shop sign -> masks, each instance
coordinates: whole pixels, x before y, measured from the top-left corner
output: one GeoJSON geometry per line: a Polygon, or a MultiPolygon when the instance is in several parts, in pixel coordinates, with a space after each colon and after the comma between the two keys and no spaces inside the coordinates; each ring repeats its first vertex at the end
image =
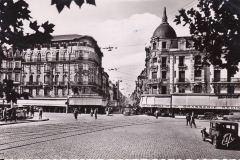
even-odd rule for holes
{"type": "Polygon", "coordinates": [[[222,109],[227,109],[240,110],[240,106],[223,106],[222,109]]]}
{"type": "Polygon", "coordinates": [[[232,98],[238,99],[239,97],[238,93],[237,95],[235,94],[219,94],[218,97],[219,99],[232,98]]]}
{"type": "Polygon", "coordinates": [[[155,105],[143,104],[142,107],[150,107],[163,108],[170,108],[170,106],[168,105],[157,105],[153,104],[155,105]]]}

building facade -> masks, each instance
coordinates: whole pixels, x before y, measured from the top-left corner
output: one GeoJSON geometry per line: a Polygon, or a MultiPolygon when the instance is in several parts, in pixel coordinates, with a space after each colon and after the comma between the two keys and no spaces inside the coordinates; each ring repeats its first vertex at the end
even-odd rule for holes
{"type": "Polygon", "coordinates": [[[231,82],[227,82],[227,70],[223,69],[218,66],[207,66],[202,64],[204,53],[194,50],[192,37],[177,37],[175,30],[168,24],[168,20],[166,14],[166,9],[164,10],[162,21],[153,34],[151,41],[151,46],[146,47],[146,67],[138,78],[136,91],[141,93],[141,99],[140,106],[153,112],[158,108],[164,112],[172,113],[173,111],[178,112],[193,110],[200,113],[206,111],[205,109],[221,112],[223,110],[228,110],[224,107],[231,107],[234,109],[239,110],[238,103],[239,105],[238,95],[240,92],[240,72],[231,77],[231,82]],[[235,95],[230,97],[228,94],[235,95]]]}
{"type": "Polygon", "coordinates": [[[29,101],[25,100],[19,100],[18,104],[23,105],[33,105],[37,106],[39,105],[43,106],[46,111],[58,110],[62,112],[65,111],[70,112],[76,107],[82,110],[86,107],[89,111],[91,107],[97,107],[101,110],[105,110],[103,108],[107,103],[109,91],[108,90],[108,85],[109,77],[102,67],[102,60],[103,54],[96,42],[91,36],[71,35],[61,35],[59,36],[54,36],[50,43],[42,44],[37,44],[22,52],[18,51],[14,55],[12,50],[6,53],[8,55],[5,61],[3,59],[2,67],[1,80],[5,78],[12,79],[17,83],[16,90],[20,93],[25,92],[29,92],[34,98],[29,101]],[[9,68],[11,68],[13,72],[9,73],[9,68]]]}

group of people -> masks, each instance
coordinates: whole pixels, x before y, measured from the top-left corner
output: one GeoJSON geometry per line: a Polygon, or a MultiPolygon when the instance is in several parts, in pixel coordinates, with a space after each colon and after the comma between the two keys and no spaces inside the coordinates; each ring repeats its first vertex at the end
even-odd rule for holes
{"type": "Polygon", "coordinates": [[[186,115],[186,126],[190,125],[191,129],[193,124],[195,128],[197,128],[195,122],[195,116],[193,112],[191,116],[188,112],[186,115]]]}
{"type": "Polygon", "coordinates": [[[8,111],[6,107],[5,107],[2,113],[3,114],[3,118],[6,123],[9,118],[12,122],[13,119],[16,123],[17,117],[17,115],[16,108],[14,107],[9,110],[8,111]]]}
{"type": "MultiPolygon", "coordinates": [[[[93,110],[91,107],[90,114],[92,118],[94,114],[95,118],[96,119],[97,119],[98,109],[96,108],[93,110]]],[[[79,109],[79,112],[77,108],[75,108],[73,114],[74,112],[74,117],[76,121],[78,117],[78,114],[81,114],[80,110],[81,112],[81,109],[79,109]]],[[[84,110],[86,114],[86,107],[84,110]]]]}

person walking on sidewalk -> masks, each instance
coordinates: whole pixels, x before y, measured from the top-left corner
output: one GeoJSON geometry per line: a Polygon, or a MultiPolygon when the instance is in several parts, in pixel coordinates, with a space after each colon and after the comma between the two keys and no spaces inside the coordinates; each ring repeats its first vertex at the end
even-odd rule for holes
{"type": "Polygon", "coordinates": [[[96,107],[94,111],[95,119],[97,119],[98,109],[96,107]]]}
{"type": "Polygon", "coordinates": [[[158,113],[159,113],[157,109],[155,112],[156,119],[158,119],[158,113]]]}
{"type": "Polygon", "coordinates": [[[77,120],[78,115],[78,111],[77,108],[75,108],[74,113],[75,120],[77,120]]]}
{"type": "Polygon", "coordinates": [[[7,108],[5,107],[3,111],[3,117],[5,121],[6,123],[7,121],[7,108]]]}
{"type": "Polygon", "coordinates": [[[192,112],[190,125],[191,129],[192,127],[192,123],[196,129],[197,128],[195,122],[194,112],[193,114],[192,112]]]}
{"type": "Polygon", "coordinates": [[[39,119],[42,119],[42,114],[43,112],[42,108],[39,108],[39,119]]]}
{"type": "Polygon", "coordinates": [[[93,112],[94,114],[92,107],[90,113],[91,117],[93,117],[93,112]]]}
{"type": "Polygon", "coordinates": [[[191,117],[188,112],[186,115],[186,125],[187,127],[189,123],[190,126],[190,124],[191,117]]]}
{"type": "Polygon", "coordinates": [[[86,115],[87,112],[87,108],[84,109],[86,115]]]}
{"type": "Polygon", "coordinates": [[[17,117],[16,112],[16,108],[14,107],[13,106],[12,111],[11,119],[15,121],[16,122],[17,117]]]}
{"type": "Polygon", "coordinates": [[[28,105],[27,110],[27,116],[29,116],[30,109],[28,105]]]}

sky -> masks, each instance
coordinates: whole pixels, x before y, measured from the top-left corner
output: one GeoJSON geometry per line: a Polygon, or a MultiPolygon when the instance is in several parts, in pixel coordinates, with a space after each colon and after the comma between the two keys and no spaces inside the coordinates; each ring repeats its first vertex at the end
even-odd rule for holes
{"type": "MultiPolygon", "coordinates": [[[[134,91],[135,87],[135,82],[138,76],[145,67],[145,47],[149,46],[151,38],[156,28],[161,24],[164,7],[166,7],[169,24],[175,29],[177,36],[189,36],[189,30],[187,26],[177,25],[177,27],[173,21],[175,16],[181,8],[189,9],[192,7],[196,7],[197,0],[95,0],[96,6],[84,3],[80,9],[74,2],[72,2],[69,10],[66,6],[60,14],[54,5],[51,5],[51,0],[25,0],[29,5],[30,14],[34,22],[36,19],[39,24],[43,23],[47,21],[55,25],[53,35],[75,34],[92,36],[96,40],[104,55],[102,62],[102,65],[104,69],[108,74],[111,81],[115,83],[119,80],[123,80],[120,83],[120,90],[123,94],[128,95],[134,91]],[[104,49],[102,49],[110,46],[115,48],[111,51],[104,49]]],[[[25,32],[30,32],[26,26],[25,32]]]]}

